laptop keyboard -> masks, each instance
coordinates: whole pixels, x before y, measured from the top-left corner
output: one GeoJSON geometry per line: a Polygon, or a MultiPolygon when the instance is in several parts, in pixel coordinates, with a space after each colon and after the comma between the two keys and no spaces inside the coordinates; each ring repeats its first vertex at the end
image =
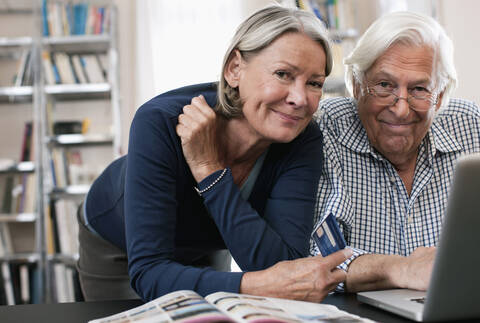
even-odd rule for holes
{"type": "Polygon", "coordinates": [[[425,297],[420,297],[422,298],[414,298],[410,299],[411,301],[416,302],[422,304],[426,303],[425,302],[426,297],[425,299],[425,297]]]}

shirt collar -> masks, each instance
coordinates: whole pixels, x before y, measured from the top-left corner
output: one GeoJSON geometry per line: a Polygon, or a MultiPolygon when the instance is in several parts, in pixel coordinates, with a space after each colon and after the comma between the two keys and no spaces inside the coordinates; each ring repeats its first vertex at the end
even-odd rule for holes
{"type": "Polygon", "coordinates": [[[350,119],[343,119],[340,131],[339,142],[347,148],[358,153],[369,153],[373,150],[368,139],[366,131],[363,126],[356,111],[355,110],[354,118],[350,119]]]}
{"type": "Polygon", "coordinates": [[[444,153],[456,152],[462,150],[462,146],[458,142],[452,134],[442,127],[435,119],[429,131],[431,140],[431,145],[434,149],[444,153]]]}

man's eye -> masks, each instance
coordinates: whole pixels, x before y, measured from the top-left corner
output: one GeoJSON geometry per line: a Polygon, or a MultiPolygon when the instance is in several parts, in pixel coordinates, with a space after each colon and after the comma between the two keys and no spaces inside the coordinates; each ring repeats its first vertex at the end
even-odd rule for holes
{"type": "Polygon", "coordinates": [[[393,87],[393,85],[389,82],[383,81],[381,82],[380,82],[376,85],[378,86],[385,89],[392,89],[393,87]]]}
{"type": "Polygon", "coordinates": [[[415,97],[422,97],[427,96],[431,93],[430,92],[427,88],[420,86],[416,86],[410,90],[410,95],[414,96],[415,97]]]}
{"type": "Polygon", "coordinates": [[[429,92],[426,88],[418,86],[412,89],[414,90],[412,91],[417,92],[429,92]]]}
{"type": "Polygon", "coordinates": [[[286,71],[283,71],[279,70],[281,71],[277,71],[276,70],[275,75],[281,79],[286,79],[290,78],[290,73],[286,71]]]}

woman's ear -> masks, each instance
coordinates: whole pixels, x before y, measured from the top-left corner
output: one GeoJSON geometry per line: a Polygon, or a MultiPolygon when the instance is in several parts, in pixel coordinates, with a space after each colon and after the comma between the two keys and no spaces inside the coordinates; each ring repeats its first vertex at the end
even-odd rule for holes
{"type": "Polygon", "coordinates": [[[224,73],[224,77],[227,82],[231,88],[237,88],[239,85],[241,71],[243,60],[240,51],[236,48],[230,55],[229,59],[225,67],[224,73]]]}

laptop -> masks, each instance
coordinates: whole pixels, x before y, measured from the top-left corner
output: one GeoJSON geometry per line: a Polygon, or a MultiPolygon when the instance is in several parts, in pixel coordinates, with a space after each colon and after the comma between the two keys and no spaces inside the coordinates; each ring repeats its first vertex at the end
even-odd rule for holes
{"type": "Polygon", "coordinates": [[[453,180],[442,230],[437,248],[431,279],[427,292],[402,289],[362,292],[357,294],[358,300],[419,322],[430,321],[455,320],[473,318],[480,318],[480,154],[473,154],[459,158],[455,167],[453,180]]]}

